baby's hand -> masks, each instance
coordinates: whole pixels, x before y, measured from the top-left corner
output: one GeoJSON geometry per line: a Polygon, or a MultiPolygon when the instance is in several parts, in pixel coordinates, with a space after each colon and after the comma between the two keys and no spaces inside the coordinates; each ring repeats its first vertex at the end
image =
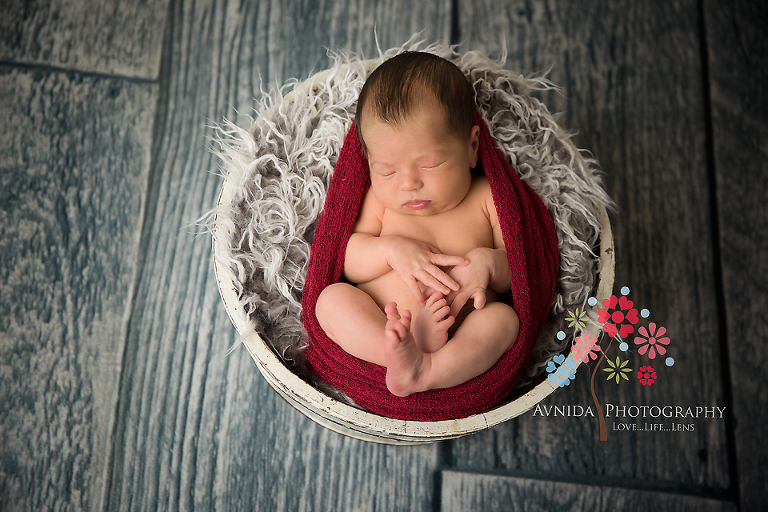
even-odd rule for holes
{"type": "Polygon", "coordinates": [[[420,282],[426,286],[447,295],[453,291],[457,291],[461,288],[460,284],[443,271],[439,266],[463,266],[469,263],[466,258],[442,254],[435,248],[429,244],[404,237],[393,236],[391,247],[387,261],[390,267],[398,274],[421,304],[425,303],[424,298],[418,284],[420,282]]]}
{"type": "Polygon", "coordinates": [[[492,276],[492,262],[487,259],[485,252],[478,250],[474,250],[467,254],[468,265],[454,267],[450,272],[450,276],[459,283],[460,289],[448,295],[446,299],[450,306],[450,315],[456,318],[461,310],[469,300],[473,299],[475,309],[481,309],[485,306],[487,299],[486,293],[492,276]]]}

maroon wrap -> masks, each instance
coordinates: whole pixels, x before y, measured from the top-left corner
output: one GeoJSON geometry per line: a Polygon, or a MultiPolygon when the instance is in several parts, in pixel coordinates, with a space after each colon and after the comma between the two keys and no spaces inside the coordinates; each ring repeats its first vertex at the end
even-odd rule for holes
{"type": "Polygon", "coordinates": [[[534,343],[542,331],[554,294],[559,257],[555,227],[543,202],[532,189],[519,178],[496,145],[481,117],[476,111],[474,121],[480,128],[480,158],[492,192],[509,260],[512,281],[509,304],[515,309],[520,321],[519,336],[512,348],[488,371],[458,386],[416,393],[406,397],[397,397],[390,393],[385,384],[386,368],[359,359],[347,353],[325,335],[315,315],[315,307],[320,292],[328,285],[339,281],[343,270],[347,242],[370,183],[368,165],[353,125],[347,135],[338,159],[313,242],[302,301],[304,322],[310,341],[306,355],[311,371],[328,383],[347,394],[360,405],[377,414],[398,419],[433,421],[459,418],[487,410],[505,398],[513,388],[531,353],[534,343]]]}

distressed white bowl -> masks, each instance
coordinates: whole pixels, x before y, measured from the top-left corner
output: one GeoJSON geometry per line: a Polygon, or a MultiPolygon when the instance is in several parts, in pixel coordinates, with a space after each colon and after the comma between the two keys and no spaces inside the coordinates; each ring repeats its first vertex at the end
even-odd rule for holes
{"type": "MultiPolygon", "coordinates": [[[[261,373],[269,384],[290,404],[315,422],[336,432],[358,439],[388,444],[409,445],[428,443],[459,437],[485,430],[528,411],[558,388],[545,379],[525,394],[485,412],[454,420],[432,421],[412,421],[389,418],[361,410],[332,398],[313,387],[288,369],[259,334],[251,329],[245,313],[239,304],[235,285],[225,272],[220,272],[217,257],[225,254],[229,234],[220,232],[221,227],[215,219],[213,233],[213,259],[217,284],[228,315],[261,373]]],[[[601,207],[599,213],[601,223],[600,242],[601,269],[595,296],[599,300],[594,310],[612,293],[615,270],[613,239],[609,219],[605,208],[601,207]]],[[[284,99],[290,101],[291,95],[305,93],[323,80],[330,70],[319,73],[296,86],[284,99]]],[[[232,204],[238,186],[227,176],[218,199],[218,206],[232,204]]],[[[599,326],[592,324],[585,329],[592,336],[599,336],[599,326]]],[[[572,349],[568,356],[578,368],[582,361],[575,358],[572,349]]],[[[364,63],[367,69],[373,69],[379,62],[371,60],[364,63]]]]}

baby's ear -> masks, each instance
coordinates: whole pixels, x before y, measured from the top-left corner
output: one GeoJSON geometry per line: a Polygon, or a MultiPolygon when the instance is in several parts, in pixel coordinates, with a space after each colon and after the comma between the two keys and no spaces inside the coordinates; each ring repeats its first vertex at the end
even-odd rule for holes
{"type": "Polygon", "coordinates": [[[478,160],[479,148],[479,137],[480,129],[478,125],[473,125],[471,129],[468,143],[469,145],[471,168],[475,168],[477,164],[478,160]]]}

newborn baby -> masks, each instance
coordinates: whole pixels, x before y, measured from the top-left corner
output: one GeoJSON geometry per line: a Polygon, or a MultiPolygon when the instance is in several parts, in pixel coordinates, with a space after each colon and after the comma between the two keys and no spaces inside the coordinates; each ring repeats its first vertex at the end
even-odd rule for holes
{"type": "Polygon", "coordinates": [[[368,161],[371,183],[347,244],[343,277],[352,284],[336,283],[324,288],[317,301],[316,316],[327,336],[352,356],[387,368],[386,387],[397,396],[461,384],[489,370],[516,341],[520,324],[516,312],[496,298],[511,289],[510,266],[487,178],[470,173],[478,162],[479,126],[473,126],[473,89],[457,66],[430,53],[407,52],[387,60],[369,76],[360,94],[355,121],[358,136],[368,161]]]}

